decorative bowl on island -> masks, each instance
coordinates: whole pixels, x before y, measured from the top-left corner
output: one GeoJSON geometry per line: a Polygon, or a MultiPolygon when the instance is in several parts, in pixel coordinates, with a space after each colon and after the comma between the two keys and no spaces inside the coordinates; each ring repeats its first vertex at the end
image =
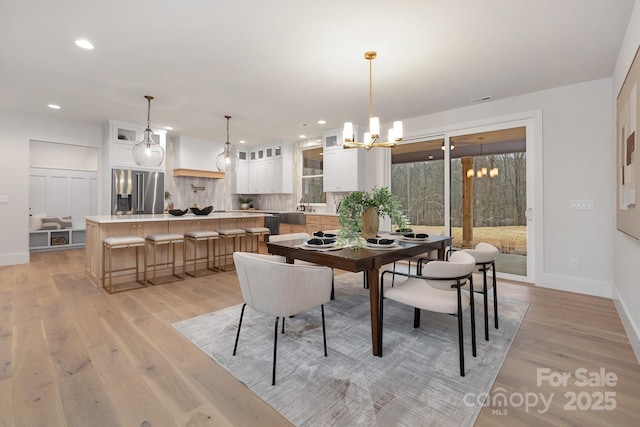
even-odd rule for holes
{"type": "Polygon", "coordinates": [[[213,206],[208,206],[203,208],[197,207],[192,207],[190,208],[191,212],[195,214],[196,215],[206,215],[210,214],[213,210],[213,206]]]}
{"type": "Polygon", "coordinates": [[[187,213],[189,209],[183,209],[185,210],[179,209],[172,209],[168,210],[168,213],[174,216],[181,216],[187,213]]]}

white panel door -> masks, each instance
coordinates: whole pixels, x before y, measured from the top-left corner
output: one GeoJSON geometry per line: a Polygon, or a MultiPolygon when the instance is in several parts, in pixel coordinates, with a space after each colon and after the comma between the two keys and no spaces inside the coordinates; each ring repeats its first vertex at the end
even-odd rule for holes
{"type": "Polygon", "coordinates": [[[70,215],[70,206],[71,200],[68,182],[69,178],[65,176],[52,176],[47,180],[46,197],[46,212],[48,217],[66,216],[70,215]]]}
{"type": "Polygon", "coordinates": [[[30,178],[29,197],[30,203],[30,214],[46,214],[46,176],[40,175],[31,175],[30,178]]]}

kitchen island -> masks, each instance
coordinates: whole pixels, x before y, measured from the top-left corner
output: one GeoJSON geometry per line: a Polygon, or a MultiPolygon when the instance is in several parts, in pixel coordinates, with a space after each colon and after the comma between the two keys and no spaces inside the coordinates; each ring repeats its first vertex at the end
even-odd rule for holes
{"type": "MultiPolygon", "coordinates": [[[[145,237],[150,234],[167,233],[183,234],[189,231],[214,231],[219,229],[264,226],[264,218],[272,215],[266,213],[256,212],[241,213],[237,212],[214,212],[208,215],[196,215],[189,213],[182,216],[174,216],[167,214],[119,215],[87,216],[86,221],[85,272],[87,278],[97,287],[102,287],[102,243],[106,237],[129,236],[145,237]]],[[[135,266],[135,257],[131,258],[130,254],[114,252],[113,261],[121,267],[135,266]]],[[[160,254],[161,259],[166,260],[167,254],[166,247],[160,254]]],[[[132,279],[133,281],[135,274],[122,276],[125,280],[132,279]]],[[[182,269],[182,257],[178,257],[177,263],[182,269]]]]}

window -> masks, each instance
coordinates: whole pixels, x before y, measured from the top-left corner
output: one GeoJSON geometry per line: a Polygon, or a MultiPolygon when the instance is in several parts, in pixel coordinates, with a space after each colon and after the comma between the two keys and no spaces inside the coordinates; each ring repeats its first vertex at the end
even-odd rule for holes
{"type": "Polygon", "coordinates": [[[325,203],[325,195],[323,191],[323,148],[318,148],[306,149],[302,151],[302,173],[301,188],[302,202],[307,203],[325,203]]]}

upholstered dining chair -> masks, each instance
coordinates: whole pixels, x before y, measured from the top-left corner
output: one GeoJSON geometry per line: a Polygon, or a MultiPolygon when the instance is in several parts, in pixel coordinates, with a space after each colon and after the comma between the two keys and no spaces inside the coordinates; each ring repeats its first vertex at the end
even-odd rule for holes
{"type": "Polygon", "coordinates": [[[333,273],[330,268],[322,266],[287,264],[284,257],[272,255],[238,252],[234,252],[233,257],[244,302],[241,311],[233,353],[235,357],[237,349],[244,312],[247,305],[258,312],[275,317],[272,382],[275,386],[278,325],[280,317],[283,323],[282,330],[284,334],[284,319],[288,316],[293,316],[319,306],[321,307],[322,325],[325,357],[327,356],[326,337],[324,314],[324,304],[330,300],[331,288],[333,273]]]}
{"type": "Polygon", "coordinates": [[[383,272],[381,283],[379,320],[380,324],[380,345],[382,349],[383,309],[385,299],[390,299],[414,307],[414,328],[418,328],[420,324],[420,310],[457,315],[458,321],[458,330],[459,352],[460,375],[465,377],[463,335],[463,311],[470,307],[472,350],[474,358],[476,354],[475,318],[474,307],[474,300],[461,290],[462,285],[467,281],[473,291],[473,282],[472,273],[475,267],[475,259],[471,255],[464,252],[457,252],[452,254],[449,261],[431,261],[424,265],[421,276],[394,272],[390,270],[383,272]],[[384,273],[398,274],[408,276],[408,280],[387,289],[384,288],[384,273]]]}
{"type": "MultiPolygon", "coordinates": [[[[427,262],[434,260],[438,260],[438,249],[432,250],[410,257],[404,259],[402,262],[407,264],[406,273],[413,274],[420,275],[423,267],[427,262]],[[412,272],[412,263],[415,262],[415,267],[412,272]]],[[[424,230],[420,229],[429,235],[435,235],[444,236],[445,234],[444,229],[430,229],[424,230]]],[[[394,262],[392,267],[393,271],[404,271],[404,269],[399,267],[397,262],[394,262]]],[[[392,287],[394,283],[394,278],[392,278],[392,287]]]]}
{"type": "MultiPolygon", "coordinates": [[[[489,341],[488,310],[488,290],[493,288],[494,318],[494,327],[498,330],[498,312],[497,287],[495,265],[495,261],[499,252],[498,248],[486,242],[479,242],[474,249],[463,249],[461,250],[473,256],[476,263],[476,267],[474,271],[474,276],[478,279],[482,276],[482,288],[476,286],[474,292],[483,294],[485,340],[489,341]],[[492,269],[492,278],[491,282],[488,281],[487,272],[492,269]]],[[[469,290],[468,284],[464,288],[469,290]]],[[[475,283],[479,285],[479,279],[475,283]]]]}
{"type": "MultiPolygon", "coordinates": [[[[274,235],[270,235],[268,239],[269,242],[277,242],[289,240],[294,240],[303,239],[308,240],[312,237],[307,233],[299,232],[297,233],[290,233],[274,235]]],[[[305,261],[296,259],[293,263],[300,265],[309,265],[316,266],[317,264],[312,263],[305,261]]],[[[331,296],[331,300],[335,299],[334,283],[332,278],[331,296]]]]}

